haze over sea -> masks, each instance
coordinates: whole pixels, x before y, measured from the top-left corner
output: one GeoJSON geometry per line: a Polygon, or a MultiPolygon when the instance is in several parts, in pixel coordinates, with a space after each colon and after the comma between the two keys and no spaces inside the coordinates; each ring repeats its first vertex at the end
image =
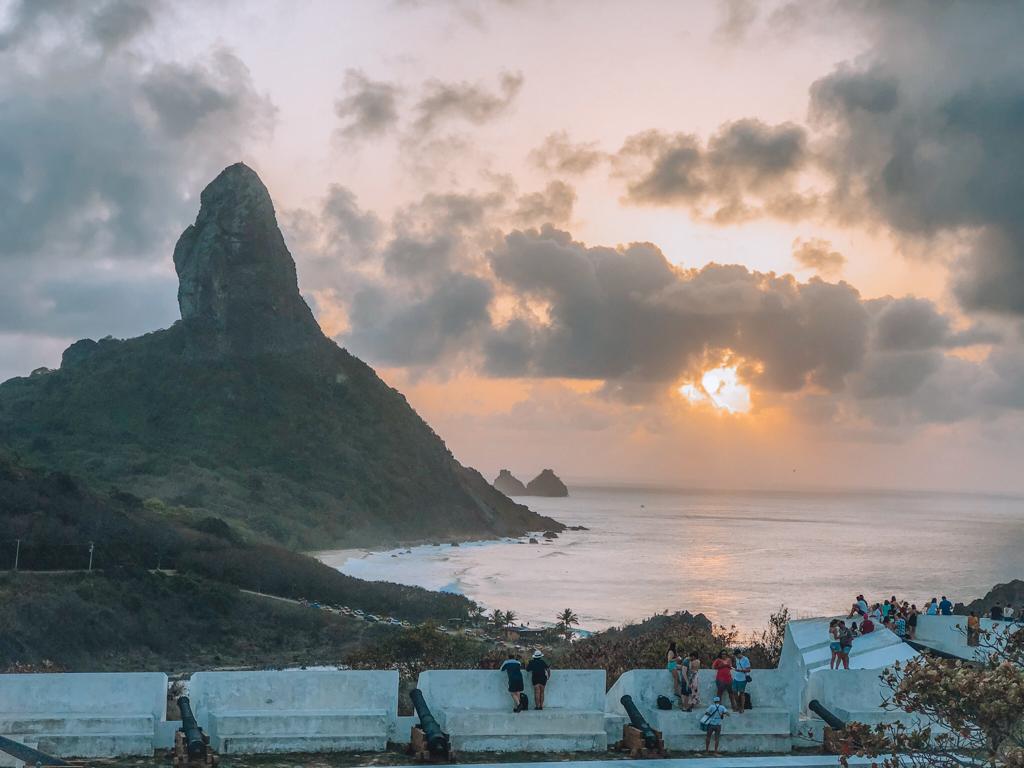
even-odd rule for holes
{"type": "Polygon", "coordinates": [[[967,494],[892,492],[794,492],[672,491],[655,489],[571,487],[571,497],[518,499],[537,511],[588,531],[567,531],[551,542],[532,545],[514,539],[449,546],[428,545],[373,553],[319,553],[323,561],[359,578],[392,581],[465,594],[490,609],[515,610],[519,623],[552,624],[556,613],[568,606],[578,613],[583,629],[594,630],[638,620],[662,611],[688,610],[745,631],[761,628],[778,605],[785,603],[796,617],[837,613],[848,608],[857,592],[878,600],[893,594],[917,603],[945,593],[955,602],[979,598],[995,584],[1024,576],[1024,498],[967,494]]]}

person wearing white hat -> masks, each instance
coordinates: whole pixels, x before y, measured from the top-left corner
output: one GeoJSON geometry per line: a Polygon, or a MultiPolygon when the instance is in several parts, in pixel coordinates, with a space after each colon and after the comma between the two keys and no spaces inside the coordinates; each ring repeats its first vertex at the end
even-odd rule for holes
{"type": "Polygon", "coordinates": [[[714,752],[718,755],[722,724],[722,718],[728,716],[728,710],[722,705],[720,696],[715,696],[712,703],[705,711],[700,720],[700,724],[705,733],[705,752],[709,752],[711,736],[714,735],[714,752]]]}
{"type": "Polygon", "coordinates": [[[551,669],[544,656],[542,651],[538,649],[534,651],[531,659],[526,668],[531,674],[534,693],[534,710],[543,710],[544,706],[544,697],[545,687],[551,675],[551,669]]]}

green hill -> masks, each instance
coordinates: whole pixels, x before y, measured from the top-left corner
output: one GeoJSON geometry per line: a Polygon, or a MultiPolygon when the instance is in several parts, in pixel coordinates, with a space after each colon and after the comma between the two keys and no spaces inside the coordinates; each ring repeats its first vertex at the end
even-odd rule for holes
{"type": "Polygon", "coordinates": [[[174,252],[182,319],[170,328],[127,340],[78,341],[67,349],[59,370],[38,372],[0,384],[0,445],[13,450],[28,464],[69,472],[102,489],[114,485],[139,497],[179,507],[197,519],[213,514],[229,521],[245,535],[298,548],[512,535],[532,530],[564,528],[499,494],[476,470],[462,466],[399,392],[387,386],[371,368],[324,336],[298,293],[294,263],[279,231],[269,193],[253,171],[238,163],[226,169],[204,190],[197,222],[183,233],[174,252]]]}

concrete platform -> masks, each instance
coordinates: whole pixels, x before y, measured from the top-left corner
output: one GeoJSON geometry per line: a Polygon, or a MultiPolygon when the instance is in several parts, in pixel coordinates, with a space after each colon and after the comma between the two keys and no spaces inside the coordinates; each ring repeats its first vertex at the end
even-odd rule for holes
{"type": "Polygon", "coordinates": [[[156,727],[165,720],[167,677],[161,673],[68,673],[64,674],[13,674],[0,676],[0,687],[4,694],[0,701],[0,734],[24,743],[35,743],[40,750],[61,757],[94,758],[153,755],[156,727]]]}
{"type": "Polygon", "coordinates": [[[546,688],[544,711],[533,710],[532,686],[527,685],[530,710],[513,714],[505,674],[497,671],[455,670],[437,670],[421,673],[418,685],[438,722],[449,733],[455,751],[544,752],[602,751],[607,750],[608,736],[605,725],[604,699],[605,675],[604,670],[556,670],[546,688]]]}
{"type": "MultiPolygon", "coordinates": [[[[776,670],[758,670],[751,672],[753,680],[748,687],[755,707],[741,715],[730,714],[723,722],[722,749],[746,753],[771,752],[788,752],[791,748],[795,712],[799,699],[800,689],[792,685],[790,679],[776,670]]],[[[658,710],[656,703],[658,696],[668,696],[674,703],[671,675],[666,669],[651,670],[632,670],[623,674],[607,694],[606,705],[608,713],[626,715],[620,700],[622,695],[628,694],[651,725],[662,732],[667,749],[675,751],[695,751],[704,749],[704,732],[699,729],[699,720],[704,710],[710,705],[715,694],[714,670],[702,670],[698,677],[702,704],[692,712],[684,712],[677,707],[669,711],[658,710]]]]}
{"type": "Polygon", "coordinates": [[[189,687],[193,708],[200,725],[205,728],[215,749],[225,754],[350,751],[383,751],[397,729],[398,671],[319,671],[236,672],[204,672],[193,675],[189,687]]]}

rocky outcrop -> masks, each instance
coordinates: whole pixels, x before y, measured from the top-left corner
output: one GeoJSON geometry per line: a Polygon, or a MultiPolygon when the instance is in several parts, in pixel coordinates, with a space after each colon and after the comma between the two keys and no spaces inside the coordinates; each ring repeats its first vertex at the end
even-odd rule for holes
{"type": "Polygon", "coordinates": [[[179,279],[178,301],[183,323],[196,329],[195,338],[210,342],[221,352],[244,353],[289,350],[323,341],[323,336],[309,308],[299,293],[295,265],[280,231],[269,192],[254,171],[240,162],[225,169],[202,191],[200,211],[195,222],[183,232],[174,249],[173,260],[179,279]]]}
{"type": "Polygon", "coordinates": [[[1020,611],[1024,610],[1024,580],[1016,579],[1006,583],[996,585],[983,597],[967,604],[955,603],[954,612],[960,615],[967,615],[971,610],[980,615],[987,616],[989,611],[993,606],[998,605],[1005,608],[1008,604],[1015,608],[1015,618],[1020,618],[1020,611]]]}
{"type": "Polygon", "coordinates": [[[131,339],[76,342],[67,349],[60,369],[44,375],[14,378],[0,385],[0,443],[38,466],[73,473],[102,488],[115,486],[138,497],[192,509],[198,519],[211,515],[228,520],[244,536],[306,549],[338,545],[373,546],[417,539],[496,538],[565,527],[500,494],[479,472],[461,465],[400,393],[383,382],[370,367],[323,335],[298,290],[295,265],[282,237],[268,191],[253,170],[239,163],[224,170],[202,193],[198,218],[181,236],[174,251],[182,319],[170,328],[131,339]]]}
{"type": "Polygon", "coordinates": [[[527,494],[526,486],[507,469],[502,469],[492,484],[495,488],[507,496],[521,496],[527,494]]]}
{"type": "Polygon", "coordinates": [[[565,497],[569,495],[567,486],[556,476],[552,469],[544,469],[541,473],[527,484],[526,489],[526,495],[534,496],[555,497],[565,497]]]}

